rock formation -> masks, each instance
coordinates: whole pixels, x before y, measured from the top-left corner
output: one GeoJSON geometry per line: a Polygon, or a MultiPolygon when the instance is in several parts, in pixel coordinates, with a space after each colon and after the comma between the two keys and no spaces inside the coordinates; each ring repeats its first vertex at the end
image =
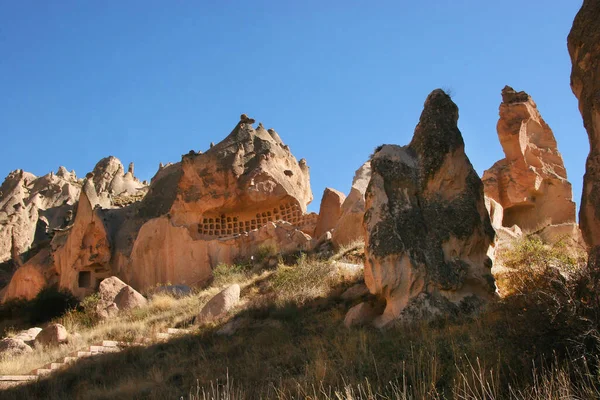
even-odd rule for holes
{"type": "Polygon", "coordinates": [[[355,241],[364,240],[365,236],[363,228],[363,220],[365,209],[365,194],[371,175],[371,165],[369,160],[356,171],[348,197],[344,200],[341,210],[341,214],[333,232],[332,241],[336,248],[349,244],[355,241]]]}
{"type": "Polygon", "coordinates": [[[344,194],[334,189],[326,188],[323,193],[318,216],[317,223],[314,234],[314,238],[320,238],[325,233],[335,228],[340,218],[342,205],[346,197],[344,194]]]}
{"type": "Polygon", "coordinates": [[[377,149],[371,160],[371,179],[366,192],[366,207],[364,226],[367,234],[365,252],[365,281],[370,291],[386,301],[385,311],[373,323],[381,327],[396,319],[407,320],[424,316],[475,310],[483,303],[494,296],[495,284],[490,272],[491,262],[486,253],[495,236],[484,202],[483,185],[465,153],[463,139],[457,126],[458,108],[444,91],[437,89],[428,96],[413,138],[408,146],[384,145],[377,149]]]}
{"type": "Polygon", "coordinates": [[[547,239],[569,233],[578,239],[579,235],[576,228],[576,207],[572,199],[572,188],[568,180],[562,157],[558,151],[556,141],[550,128],[542,118],[532,98],[526,92],[517,92],[507,85],[502,91],[502,102],[500,106],[500,118],[497,125],[497,132],[506,158],[495,163],[490,169],[485,171],[483,177],[485,195],[496,203],[488,204],[495,207],[490,212],[494,217],[496,228],[517,226],[523,230],[543,232],[547,239]]]}
{"type": "MultiPolygon", "coordinates": [[[[68,229],[55,235],[45,258],[38,257],[23,265],[22,269],[33,271],[38,282],[56,283],[82,297],[98,288],[100,281],[109,276],[117,276],[137,290],[143,291],[158,284],[171,283],[193,286],[206,285],[212,278],[212,269],[219,263],[230,263],[249,258],[265,246],[284,252],[309,249],[317,221],[317,214],[306,214],[307,204],[312,200],[308,167],[304,160],[297,161],[275,131],[259,125],[255,130],[250,118],[244,116],[229,136],[202,154],[193,152],[183,155],[180,162],[161,167],[151,182],[144,198],[120,208],[114,208],[115,196],[140,190],[127,175],[122,176],[122,165],[110,157],[101,161],[83,183],[74,221],[68,229]]],[[[29,296],[37,291],[25,287],[24,276],[16,272],[3,298],[29,296]]]]}
{"type": "Polygon", "coordinates": [[[572,61],[571,84],[573,92],[579,101],[579,109],[582,115],[584,124],[588,134],[590,146],[590,152],[587,158],[579,217],[580,227],[584,238],[588,246],[593,250],[600,245],[600,3],[596,0],[584,0],[581,9],[575,18],[572,29],[568,37],[568,49],[572,61]]]}

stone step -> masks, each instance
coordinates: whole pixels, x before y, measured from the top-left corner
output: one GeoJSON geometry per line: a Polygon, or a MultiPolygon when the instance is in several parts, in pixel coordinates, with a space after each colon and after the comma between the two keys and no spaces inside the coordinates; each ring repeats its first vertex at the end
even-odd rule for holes
{"type": "Polygon", "coordinates": [[[63,362],[66,364],[75,362],[80,358],[78,357],[66,356],[68,357],[64,357],[63,362]]]}
{"type": "Polygon", "coordinates": [[[156,334],[156,338],[160,340],[167,340],[172,336],[168,333],[160,332],[156,334]]]}
{"type": "Polygon", "coordinates": [[[89,351],[76,351],[78,352],[71,353],[71,356],[79,358],[86,357],[88,357],[92,355],[93,354],[89,351]]]}
{"type": "Polygon", "coordinates": [[[118,347],[119,343],[118,341],[107,340],[103,340],[101,344],[104,347],[118,347]]]}
{"type": "Polygon", "coordinates": [[[93,346],[89,346],[89,350],[92,354],[96,353],[100,353],[104,351],[104,347],[103,346],[91,345],[93,346]]]}
{"type": "Polygon", "coordinates": [[[52,369],[42,368],[38,368],[31,372],[39,376],[41,376],[49,374],[52,372],[52,369]]]}
{"type": "Polygon", "coordinates": [[[55,370],[63,367],[64,365],[65,367],[65,363],[61,362],[53,362],[48,364],[41,368],[46,369],[55,370]]]}
{"type": "Polygon", "coordinates": [[[191,330],[186,329],[168,328],[167,331],[167,333],[171,335],[175,335],[186,334],[191,332],[191,330]]]}
{"type": "Polygon", "coordinates": [[[0,377],[0,382],[24,382],[38,380],[39,377],[36,375],[3,375],[1,376],[0,377]]]}

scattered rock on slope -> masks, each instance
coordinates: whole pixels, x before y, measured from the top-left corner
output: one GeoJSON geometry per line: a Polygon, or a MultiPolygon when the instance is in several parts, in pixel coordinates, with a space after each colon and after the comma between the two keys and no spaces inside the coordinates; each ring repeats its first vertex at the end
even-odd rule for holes
{"type": "Polygon", "coordinates": [[[230,310],[239,302],[240,296],[240,287],[237,283],[228,287],[213,297],[202,309],[197,319],[202,322],[206,322],[224,315],[226,313],[230,310]]]}
{"type": "Polygon", "coordinates": [[[407,320],[433,315],[475,310],[484,302],[494,297],[495,283],[490,271],[492,264],[486,253],[495,236],[484,204],[483,185],[465,153],[463,139],[457,126],[458,108],[444,92],[438,89],[428,96],[413,138],[408,146],[385,145],[377,150],[371,161],[372,175],[366,194],[366,209],[364,224],[367,235],[366,248],[365,281],[371,292],[384,298],[386,302],[385,311],[374,321],[378,327],[397,319],[407,320]]]}

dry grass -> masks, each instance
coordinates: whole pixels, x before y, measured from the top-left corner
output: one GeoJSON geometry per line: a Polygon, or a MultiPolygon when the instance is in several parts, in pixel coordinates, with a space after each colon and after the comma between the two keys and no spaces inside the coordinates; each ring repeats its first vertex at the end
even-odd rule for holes
{"type": "MultiPolygon", "coordinates": [[[[146,308],[127,313],[114,320],[81,331],[83,342],[102,335],[117,338],[151,334],[154,330],[188,321],[212,295],[235,280],[242,285],[242,302],[228,317],[207,326],[198,326],[194,333],[152,346],[128,349],[122,352],[81,361],[68,369],[39,382],[3,392],[5,399],[37,398],[54,399],[246,399],[265,398],[288,399],[491,399],[550,400],[599,398],[597,348],[591,346],[584,351],[571,342],[590,338],[581,334],[597,328],[598,320],[588,315],[580,300],[568,306],[587,276],[582,272],[573,273],[557,287],[554,274],[540,274],[537,281],[550,296],[542,297],[536,291],[522,287],[474,319],[436,320],[408,326],[397,326],[385,331],[370,328],[344,329],[344,314],[355,303],[341,299],[340,294],[355,281],[345,280],[331,262],[301,257],[295,266],[280,265],[274,270],[229,275],[206,290],[180,300],[159,297],[146,308]],[[244,322],[233,336],[222,336],[216,332],[231,318],[244,322]],[[581,324],[584,315],[590,323],[581,324]]],[[[585,304],[595,304],[591,298],[585,298],[585,304]]],[[[73,328],[81,322],[74,317],[73,328]]]]}

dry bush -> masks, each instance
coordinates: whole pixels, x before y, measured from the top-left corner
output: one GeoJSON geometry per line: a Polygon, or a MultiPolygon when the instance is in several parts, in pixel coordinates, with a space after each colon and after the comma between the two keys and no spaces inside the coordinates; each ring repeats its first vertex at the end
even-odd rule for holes
{"type": "Polygon", "coordinates": [[[294,303],[299,306],[312,299],[326,295],[333,285],[339,281],[339,277],[334,272],[332,265],[328,262],[310,258],[303,254],[297,261],[297,265],[291,266],[279,265],[272,282],[272,287],[276,294],[276,304],[294,303]]]}

